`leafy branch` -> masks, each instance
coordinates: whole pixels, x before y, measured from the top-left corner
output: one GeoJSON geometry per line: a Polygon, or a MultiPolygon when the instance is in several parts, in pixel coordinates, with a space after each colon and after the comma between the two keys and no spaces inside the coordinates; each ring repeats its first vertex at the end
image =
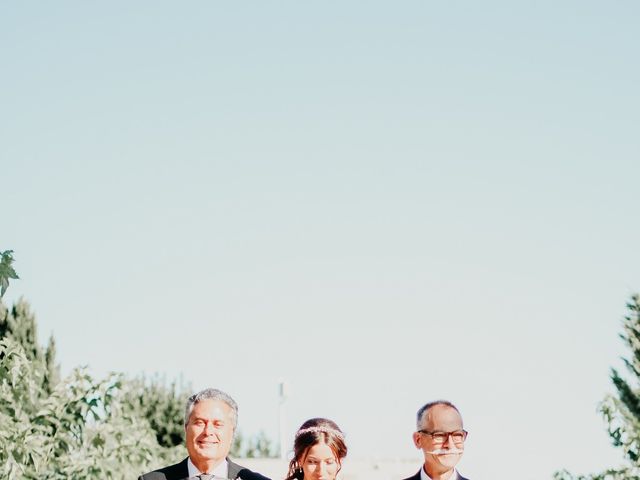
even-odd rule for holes
{"type": "Polygon", "coordinates": [[[12,266],[13,260],[13,250],[7,250],[0,253],[0,298],[3,297],[9,285],[9,279],[20,279],[12,266]]]}

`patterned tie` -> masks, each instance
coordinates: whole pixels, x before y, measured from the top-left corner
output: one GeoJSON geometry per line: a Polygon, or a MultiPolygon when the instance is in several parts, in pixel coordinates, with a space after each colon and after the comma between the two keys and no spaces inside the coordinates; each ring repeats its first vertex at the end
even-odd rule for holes
{"type": "Polygon", "coordinates": [[[196,477],[200,479],[201,480],[213,480],[214,476],[215,475],[209,474],[201,474],[196,477]]]}

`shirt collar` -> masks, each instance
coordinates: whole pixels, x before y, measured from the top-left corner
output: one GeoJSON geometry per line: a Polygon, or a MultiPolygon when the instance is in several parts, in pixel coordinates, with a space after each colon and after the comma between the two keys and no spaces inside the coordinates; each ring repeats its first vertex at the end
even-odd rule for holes
{"type": "Polygon", "coordinates": [[[228,463],[226,459],[222,462],[211,472],[201,472],[193,463],[189,456],[187,464],[189,477],[193,477],[205,473],[211,474],[217,477],[224,478],[228,478],[228,463]]]}
{"type": "MultiPolygon", "coordinates": [[[[427,474],[423,465],[420,470],[420,480],[431,480],[431,479],[427,474]]],[[[457,480],[460,478],[458,473],[456,469],[454,469],[454,471],[453,475],[450,480],[457,480]]]]}

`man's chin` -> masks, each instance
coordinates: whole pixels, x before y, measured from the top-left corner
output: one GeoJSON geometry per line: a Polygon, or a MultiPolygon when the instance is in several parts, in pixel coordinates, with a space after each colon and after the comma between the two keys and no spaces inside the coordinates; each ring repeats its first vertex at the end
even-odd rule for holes
{"type": "Polygon", "coordinates": [[[198,456],[204,459],[211,460],[215,460],[219,459],[220,455],[220,451],[217,445],[201,446],[200,445],[196,448],[196,452],[198,456]]]}
{"type": "Polygon", "coordinates": [[[220,444],[216,443],[209,443],[203,442],[201,443],[197,443],[196,446],[198,450],[203,451],[218,450],[220,444]]]}

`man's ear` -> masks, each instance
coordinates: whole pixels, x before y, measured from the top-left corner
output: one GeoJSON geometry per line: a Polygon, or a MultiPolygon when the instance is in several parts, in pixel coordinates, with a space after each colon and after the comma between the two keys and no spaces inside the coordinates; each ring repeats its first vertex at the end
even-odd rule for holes
{"type": "Polygon", "coordinates": [[[414,432],[413,435],[413,442],[417,449],[421,449],[421,441],[422,437],[419,432],[414,432]]]}

